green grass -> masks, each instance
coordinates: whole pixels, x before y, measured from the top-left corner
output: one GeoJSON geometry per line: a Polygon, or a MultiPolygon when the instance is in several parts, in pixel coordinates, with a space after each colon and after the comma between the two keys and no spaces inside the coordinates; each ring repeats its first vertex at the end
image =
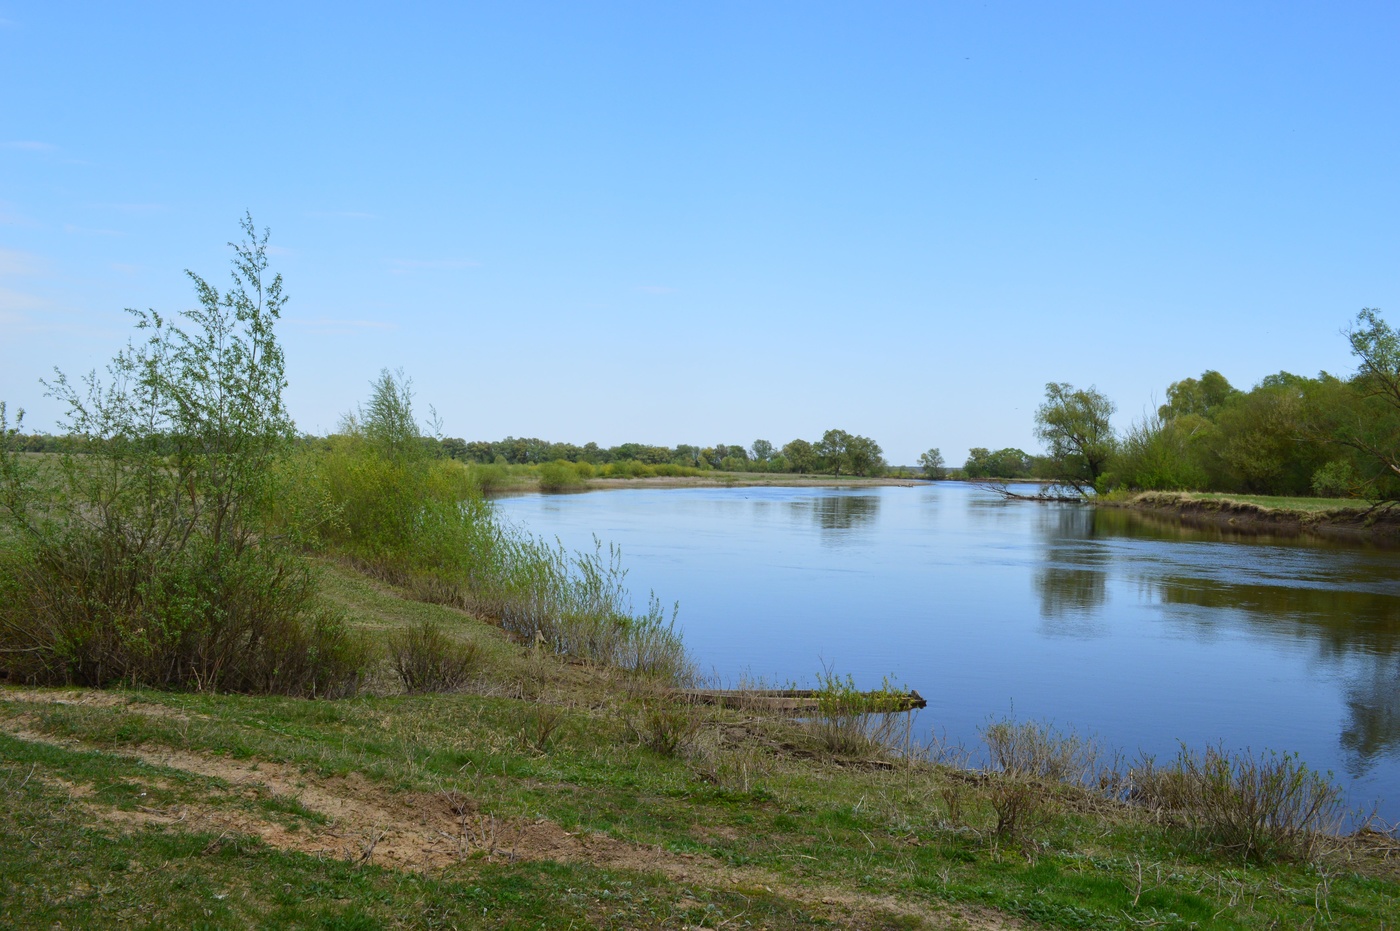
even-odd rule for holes
{"type": "Polygon", "coordinates": [[[834,757],[795,721],[742,711],[688,707],[697,724],[693,748],[670,754],[647,749],[631,725],[641,707],[667,698],[622,672],[560,661],[512,643],[500,631],[449,608],[402,600],[394,591],[330,564],[322,587],[356,625],[376,635],[429,621],[481,648],[488,675],[470,692],[447,695],[395,695],[387,678],[376,680],[378,693],[334,702],[248,695],[0,690],[0,837],[0,927],[77,926],[378,928],[683,927],[994,927],[1005,917],[1054,928],[1375,927],[1400,923],[1396,864],[1354,845],[1319,863],[1246,863],[1202,849],[1184,830],[1074,788],[1045,786],[1049,818],[1032,836],[1015,842],[994,837],[988,777],[919,764],[834,757]],[[406,838],[425,817],[424,837],[458,832],[448,799],[471,800],[462,817],[464,854],[415,871],[380,854],[361,856],[383,824],[363,812],[382,811],[406,838]],[[535,734],[542,708],[559,716],[547,742],[535,734]]]}
{"type": "Polygon", "coordinates": [[[1340,510],[1364,510],[1370,507],[1370,503],[1351,498],[1329,498],[1252,495],[1198,492],[1184,492],[1183,496],[1194,499],[1225,502],[1230,501],[1253,504],[1262,508],[1297,511],[1312,513],[1340,510]]]}

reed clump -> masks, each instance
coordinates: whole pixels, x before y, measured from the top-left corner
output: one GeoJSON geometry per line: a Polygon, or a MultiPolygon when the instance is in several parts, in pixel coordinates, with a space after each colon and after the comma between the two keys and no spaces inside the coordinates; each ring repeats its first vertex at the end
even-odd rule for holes
{"type": "Polygon", "coordinates": [[[631,733],[643,745],[662,756],[676,756],[688,751],[692,748],[704,722],[700,709],[690,703],[659,696],[652,700],[644,701],[634,710],[626,716],[626,723],[631,733]]]}
{"type": "Polygon", "coordinates": [[[1261,861],[1279,857],[1308,860],[1315,858],[1322,839],[1337,832],[1343,816],[1341,791],[1327,775],[1311,769],[1292,753],[1231,753],[1218,746],[1195,752],[1183,745],[1174,761],[1160,767],[1153,758],[1146,758],[1131,771],[1132,797],[1136,802],[1182,820],[1192,835],[1214,849],[1261,861]]]}
{"type": "Polygon", "coordinates": [[[390,661],[404,688],[410,693],[441,692],[455,691],[465,686],[480,666],[482,657],[480,648],[475,642],[459,642],[448,636],[439,625],[430,620],[417,626],[392,632],[388,638],[388,650],[390,661]]]}
{"type": "Polygon", "coordinates": [[[980,730],[993,776],[988,787],[988,799],[996,818],[993,830],[996,837],[1028,843],[1053,817],[1056,805],[1055,787],[1059,785],[1083,786],[1092,783],[1099,774],[1100,751],[1097,742],[1071,731],[1064,732],[1047,723],[1034,721],[1018,722],[1009,717],[991,721],[980,730]]]}

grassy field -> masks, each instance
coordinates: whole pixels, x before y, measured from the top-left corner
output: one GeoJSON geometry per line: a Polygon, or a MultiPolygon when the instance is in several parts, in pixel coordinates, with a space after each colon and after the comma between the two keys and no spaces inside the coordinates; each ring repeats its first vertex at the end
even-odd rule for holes
{"type": "Polygon", "coordinates": [[[995,774],[955,769],[871,746],[835,751],[817,730],[781,716],[684,704],[627,674],[545,655],[458,611],[412,601],[335,565],[326,564],[322,590],[357,626],[379,639],[430,620],[479,650],[469,687],[451,694],[405,695],[386,665],[361,697],[334,701],[210,694],[8,688],[0,690],[0,886],[0,927],[317,928],[1379,928],[1400,926],[1400,846],[1383,834],[1335,840],[1313,861],[1258,861],[1203,846],[1185,825],[1083,789],[1031,780],[1028,806],[1014,831],[998,831],[1013,784],[995,774]]]}

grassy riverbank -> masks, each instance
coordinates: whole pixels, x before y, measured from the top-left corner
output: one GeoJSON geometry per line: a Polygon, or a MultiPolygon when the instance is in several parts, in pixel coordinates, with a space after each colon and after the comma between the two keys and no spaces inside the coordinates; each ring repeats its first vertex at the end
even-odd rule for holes
{"type": "Polygon", "coordinates": [[[1124,507],[1196,527],[1215,528],[1244,534],[1311,535],[1327,539],[1350,541],[1370,541],[1388,544],[1400,543],[1400,508],[1378,507],[1352,499],[1232,495],[1198,492],[1146,492],[1124,496],[1113,496],[1095,503],[1101,506],[1124,507]]]}
{"type": "Polygon", "coordinates": [[[320,596],[343,611],[350,625],[381,645],[429,621],[472,655],[464,686],[449,694],[407,694],[384,661],[360,697],[335,701],[200,693],[4,688],[0,693],[0,846],[0,924],[15,928],[150,926],[357,928],[722,927],[996,928],[1387,927],[1400,922],[1400,848],[1377,834],[1328,842],[1311,857],[1249,858],[1209,845],[1183,820],[1053,780],[959,770],[891,753],[849,731],[835,734],[762,712],[686,705],[634,673],[562,659],[512,641],[499,628],[446,606],[423,604],[335,563],[320,563],[320,596]]]}

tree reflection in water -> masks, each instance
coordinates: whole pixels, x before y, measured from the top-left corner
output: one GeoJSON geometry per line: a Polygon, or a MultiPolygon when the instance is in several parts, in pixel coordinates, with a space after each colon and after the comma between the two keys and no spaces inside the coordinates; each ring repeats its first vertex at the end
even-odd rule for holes
{"type": "Polygon", "coordinates": [[[847,532],[872,526],[878,513],[881,499],[873,495],[846,495],[836,494],[789,502],[794,514],[813,521],[822,532],[823,542],[839,542],[847,532]]]}
{"type": "Polygon", "coordinates": [[[1109,550],[1095,542],[1094,510],[1087,507],[1045,506],[1036,524],[1044,545],[1043,563],[1033,573],[1033,582],[1040,601],[1040,613],[1045,622],[1042,628],[1047,635],[1085,638],[1101,635],[1107,625],[1100,610],[1107,602],[1107,567],[1110,557],[1109,550]]]}
{"type": "Polygon", "coordinates": [[[1120,537],[1194,542],[1210,545],[1214,560],[1203,556],[1175,567],[1151,558],[1130,562],[1127,574],[1164,605],[1208,609],[1173,613],[1171,620],[1202,640],[1218,638],[1223,626],[1242,621],[1249,633],[1274,641],[1305,642],[1313,648],[1318,661],[1335,669],[1345,678],[1347,717],[1338,740],[1347,757],[1346,769],[1354,778],[1365,774],[1377,758],[1400,753],[1400,607],[1390,555],[1360,548],[1314,543],[1299,547],[1290,539],[1237,534],[1217,529],[1198,530],[1128,512],[1101,510],[1093,514],[1098,531],[1120,537]],[[1320,548],[1345,558],[1328,560],[1326,572],[1320,571],[1315,553],[1320,548]],[[1261,546],[1272,546],[1261,568],[1261,546]]]}
{"type": "Polygon", "coordinates": [[[1368,673],[1349,682],[1347,692],[1349,719],[1340,736],[1341,745],[1348,753],[1348,773],[1355,778],[1364,775],[1376,758],[1400,751],[1400,656],[1372,656],[1368,673]]]}

